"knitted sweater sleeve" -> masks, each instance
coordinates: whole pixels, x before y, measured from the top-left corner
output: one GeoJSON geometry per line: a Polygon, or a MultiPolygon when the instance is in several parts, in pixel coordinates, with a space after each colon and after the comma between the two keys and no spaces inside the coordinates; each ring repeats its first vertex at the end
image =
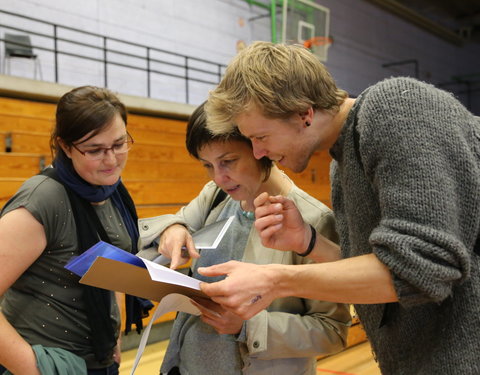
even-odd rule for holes
{"type": "Polygon", "coordinates": [[[369,241],[374,253],[391,271],[400,303],[407,306],[428,302],[439,302],[451,295],[453,286],[469,278],[474,245],[480,224],[479,121],[449,94],[434,87],[414,80],[402,78],[387,80],[371,88],[359,112],[358,125],[360,158],[367,178],[371,184],[379,202],[380,218],[370,236],[369,241]]]}

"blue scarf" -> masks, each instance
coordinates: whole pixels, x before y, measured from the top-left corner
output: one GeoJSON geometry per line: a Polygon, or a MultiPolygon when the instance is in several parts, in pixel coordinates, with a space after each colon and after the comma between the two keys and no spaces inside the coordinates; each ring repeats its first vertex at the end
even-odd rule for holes
{"type": "Polygon", "coordinates": [[[118,210],[123,220],[129,235],[132,240],[132,253],[138,253],[137,246],[139,234],[137,224],[127,209],[117,189],[118,185],[122,182],[120,178],[114,185],[93,185],[87,182],[79,176],[72,166],[70,162],[61,157],[57,157],[53,164],[56,170],[58,176],[62,183],[67,186],[79,196],[89,202],[101,202],[111,197],[113,204],[118,210]]]}
{"type": "MultiPolygon", "coordinates": [[[[89,202],[101,202],[110,198],[122,217],[132,242],[132,253],[138,253],[137,244],[139,236],[137,225],[137,219],[134,204],[120,179],[114,184],[110,186],[97,186],[90,184],[80,177],[69,160],[58,155],[53,164],[55,168],[49,173],[47,168],[43,173],[50,177],[58,180],[74,194],[70,198],[72,206],[77,207],[74,211],[81,215],[87,214],[79,207],[83,205],[78,201],[89,202]]],[[[115,342],[111,340],[113,334],[108,327],[109,321],[109,294],[99,288],[86,287],[85,295],[87,308],[87,313],[94,337],[92,341],[97,359],[102,360],[110,354],[115,342]]],[[[125,294],[126,322],[125,334],[129,333],[132,324],[136,324],[136,329],[139,334],[143,326],[142,318],[146,317],[153,305],[149,300],[125,294]]],[[[79,233],[79,251],[83,252],[93,245],[97,236],[90,238],[90,233],[94,234],[96,224],[92,223],[87,224],[80,222],[77,226],[77,236],[79,233]]],[[[109,242],[107,233],[103,230],[104,234],[99,237],[106,236],[103,240],[109,242]]]]}

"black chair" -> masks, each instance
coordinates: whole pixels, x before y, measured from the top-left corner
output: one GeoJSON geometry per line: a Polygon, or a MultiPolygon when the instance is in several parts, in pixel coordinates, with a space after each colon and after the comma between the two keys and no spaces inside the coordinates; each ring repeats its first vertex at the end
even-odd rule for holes
{"type": "Polygon", "coordinates": [[[24,58],[31,59],[34,63],[34,79],[37,78],[37,69],[41,80],[42,78],[42,74],[40,62],[38,56],[34,53],[30,38],[30,36],[26,35],[13,34],[9,33],[5,33],[4,36],[5,49],[4,58],[4,64],[3,64],[6,74],[10,74],[10,60],[13,58],[24,58]]]}

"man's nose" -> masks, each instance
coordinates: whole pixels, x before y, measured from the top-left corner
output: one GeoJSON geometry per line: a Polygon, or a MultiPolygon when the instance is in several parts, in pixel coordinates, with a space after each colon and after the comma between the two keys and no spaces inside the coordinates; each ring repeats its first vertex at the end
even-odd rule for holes
{"type": "Polygon", "coordinates": [[[253,152],[254,156],[256,159],[260,159],[265,156],[267,156],[268,152],[264,148],[260,147],[254,143],[252,143],[253,148],[253,152]]]}

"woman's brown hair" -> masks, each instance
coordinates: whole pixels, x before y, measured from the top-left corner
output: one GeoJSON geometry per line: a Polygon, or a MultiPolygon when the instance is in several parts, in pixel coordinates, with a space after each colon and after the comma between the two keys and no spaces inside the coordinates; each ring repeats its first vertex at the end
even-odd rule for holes
{"type": "Polygon", "coordinates": [[[108,126],[116,114],[120,115],[126,125],[127,123],[127,113],[125,105],[121,102],[115,94],[108,89],[91,86],[83,86],[74,89],[68,92],[61,97],[57,105],[55,126],[52,132],[50,142],[50,146],[53,158],[62,157],[66,160],[66,156],[59,143],[59,139],[66,145],[71,145],[91,132],[89,139],[99,133],[108,126]]]}

